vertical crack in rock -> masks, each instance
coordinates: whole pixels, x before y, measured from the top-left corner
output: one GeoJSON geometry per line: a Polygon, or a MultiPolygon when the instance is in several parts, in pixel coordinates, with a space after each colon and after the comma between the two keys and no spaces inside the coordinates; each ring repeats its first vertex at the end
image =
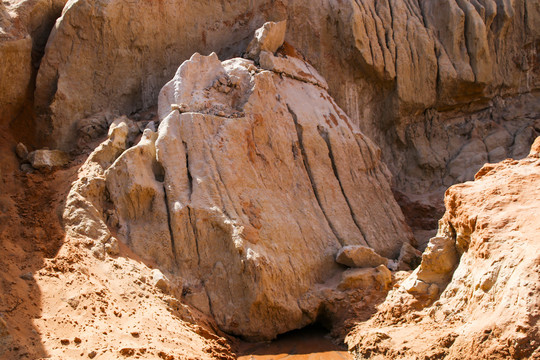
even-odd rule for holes
{"type": "Polygon", "coordinates": [[[165,207],[167,215],[167,223],[170,236],[171,245],[171,249],[173,254],[173,259],[176,266],[178,266],[176,247],[174,233],[172,223],[172,216],[169,201],[167,187],[165,183],[165,170],[162,164],[156,159],[152,165],[152,172],[153,170],[155,180],[162,183],[164,198],[165,207]]]}
{"type": "Polygon", "coordinates": [[[168,227],[170,235],[172,252],[175,265],[178,266],[177,254],[175,240],[174,233],[172,225],[172,217],[168,199],[167,190],[165,183],[164,185],[163,183],[164,199],[167,215],[167,219],[168,227]]]}
{"type": "Polygon", "coordinates": [[[194,213],[192,217],[191,207],[190,206],[186,206],[186,207],[188,211],[188,215],[190,223],[193,233],[198,260],[198,265],[200,269],[201,258],[199,248],[199,241],[197,233],[196,223],[194,223],[195,214],[194,213]]]}
{"type": "Polygon", "coordinates": [[[329,137],[328,131],[318,125],[317,129],[322,139],[323,139],[327,146],[328,151],[328,155],[331,161],[331,164],[334,175],[339,184],[340,189],[348,207],[351,217],[356,226],[359,230],[362,235],[368,246],[372,247],[372,245],[370,244],[366,235],[357,219],[352,207],[341,182],[338,172],[329,137]]]}
{"type": "MultiPolygon", "coordinates": [[[[370,176],[366,177],[368,182],[374,186],[376,186],[372,179],[376,179],[378,184],[383,184],[387,180],[380,169],[381,164],[378,162],[377,158],[373,152],[373,149],[365,144],[365,140],[363,140],[365,145],[363,147],[360,143],[360,140],[355,136],[354,138],[357,145],[358,146],[363,157],[364,162],[366,165],[366,171],[370,176]],[[367,156],[364,151],[361,150],[367,147],[367,156]],[[366,160],[369,156],[369,162],[366,160]]],[[[392,208],[388,202],[382,197],[380,192],[376,191],[375,193],[386,212],[390,216],[391,214],[391,223],[396,233],[400,233],[399,228],[398,230],[399,217],[396,213],[394,208],[392,208]]]]}
{"type": "MultiPolygon", "coordinates": [[[[220,169],[216,160],[212,146],[209,143],[206,147],[208,156],[205,156],[205,159],[212,169],[215,169],[215,174],[217,174],[217,179],[212,176],[216,185],[222,204],[221,208],[223,213],[228,219],[232,220],[236,219],[229,213],[225,199],[227,198],[231,208],[236,214],[240,213],[236,208],[235,204],[227,186],[226,186],[221,173],[220,169]],[[223,192],[220,186],[219,187],[219,182],[224,190],[225,194],[223,192]]],[[[209,137],[212,135],[202,127],[200,127],[201,131],[207,136],[209,137]]]]}
{"type": "Polygon", "coordinates": [[[184,147],[185,155],[185,160],[187,176],[188,180],[189,192],[188,198],[190,202],[193,191],[193,179],[190,171],[189,162],[189,157],[187,143],[184,141],[182,141],[184,147]]]}
{"type": "Polygon", "coordinates": [[[340,237],[338,233],[325,211],[322,205],[312,172],[309,164],[303,142],[303,131],[302,127],[298,122],[297,116],[287,103],[286,105],[289,112],[294,122],[301,154],[302,156],[304,166],[309,178],[311,186],[318,204],[328,224],[337,240],[343,247],[344,241],[340,237]]]}
{"type": "MultiPolygon", "coordinates": [[[[200,270],[201,268],[201,256],[199,246],[199,239],[197,231],[196,222],[196,216],[194,212],[189,205],[186,206],[188,213],[189,222],[191,226],[193,234],[193,238],[195,243],[195,247],[197,255],[197,261],[198,261],[197,265],[200,270]]],[[[203,276],[199,276],[202,286],[206,294],[208,301],[209,310],[212,317],[216,318],[213,310],[211,297],[210,297],[208,288],[207,287],[203,276]]]]}

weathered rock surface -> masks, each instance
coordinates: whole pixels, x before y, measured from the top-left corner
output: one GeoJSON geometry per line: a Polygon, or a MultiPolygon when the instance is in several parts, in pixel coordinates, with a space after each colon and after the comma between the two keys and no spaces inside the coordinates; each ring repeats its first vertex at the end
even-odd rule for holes
{"type": "Polygon", "coordinates": [[[274,72],[256,67],[252,61],[238,58],[220,62],[215,54],[204,56],[197,54],[180,66],[175,76],[160,92],[158,111],[161,121],[157,134],[147,128],[138,144],[126,150],[127,123],[114,122],[110,138],[91,155],[86,166],[96,169],[88,184],[75,185],[66,206],[65,219],[73,235],[95,238],[97,249],[110,238],[110,231],[140,256],[183,282],[184,289],[203,311],[207,309],[224,331],[254,339],[270,339],[280,333],[304,326],[314,320],[323,298],[306,308],[299,307],[299,299],[343,270],[333,261],[339,249],[347,245],[363,245],[388,258],[397,258],[404,242],[409,242],[411,234],[391,193],[388,172],[380,160],[380,152],[370,140],[357,130],[320,84],[320,76],[312,69],[313,75],[303,74],[304,80],[292,75],[301,59],[278,58],[284,71],[274,72]],[[107,220],[99,215],[103,208],[111,209],[107,220]]]}
{"type": "Polygon", "coordinates": [[[422,264],[387,299],[373,319],[358,326],[348,339],[349,346],[359,360],[368,356],[395,359],[417,357],[457,358],[530,359],[540,356],[538,319],[540,315],[540,279],[539,256],[540,252],[538,215],[540,211],[540,160],[538,154],[540,139],[538,137],[528,157],[520,161],[506,160],[497,164],[487,164],[477,173],[475,181],[453,186],[448,189],[445,199],[446,212],[440,223],[438,235],[431,240],[422,258],[422,264]],[[373,344],[375,334],[383,334],[383,340],[373,344]]]}
{"type": "Polygon", "coordinates": [[[338,286],[338,289],[342,290],[359,289],[365,289],[378,288],[384,290],[388,290],[392,282],[392,276],[390,270],[384,265],[380,265],[375,268],[350,269],[343,272],[341,281],[338,286]]]}
{"type": "Polygon", "coordinates": [[[246,57],[258,61],[260,55],[262,51],[265,51],[273,54],[281,47],[285,40],[285,36],[287,25],[287,21],[282,21],[277,23],[273,22],[267,22],[260,28],[256,30],[255,35],[253,39],[248,46],[246,52],[246,57]]]}
{"type": "Polygon", "coordinates": [[[21,27],[17,28],[13,22],[12,17],[3,3],[0,3],[0,56],[2,60],[0,66],[0,105],[2,108],[2,114],[0,120],[1,125],[10,122],[21,108],[26,98],[28,88],[32,72],[31,57],[32,41],[29,35],[21,27]]]}

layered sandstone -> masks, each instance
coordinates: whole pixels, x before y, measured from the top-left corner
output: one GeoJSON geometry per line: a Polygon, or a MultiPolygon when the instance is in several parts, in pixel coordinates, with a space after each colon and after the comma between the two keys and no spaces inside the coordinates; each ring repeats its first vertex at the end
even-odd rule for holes
{"type": "Polygon", "coordinates": [[[120,118],[113,123],[109,140],[96,149],[83,168],[94,169],[76,184],[69,197],[65,217],[72,236],[83,236],[95,240],[94,251],[98,255],[110,250],[117,238],[140,256],[180,281],[185,300],[215,318],[222,330],[253,339],[267,339],[314,322],[326,298],[317,293],[318,287],[344,270],[334,260],[341,246],[358,244],[368,246],[382,256],[397,260],[402,244],[410,242],[411,234],[391,193],[388,170],[380,160],[380,150],[355,127],[327,93],[325,82],[309,64],[300,59],[263,51],[259,55],[263,69],[250,60],[238,58],[220,62],[216,54],[205,56],[196,54],[181,65],[175,76],[160,92],[158,111],[160,122],[157,133],[148,127],[137,144],[127,149],[128,123],[120,118]],[[315,301],[298,301],[315,292],[315,301]]]}
{"type": "Polygon", "coordinates": [[[535,358],[540,355],[538,319],[540,315],[540,300],[538,289],[540,283],[538,234],[540,226],[537,218],[540,210],[540,137],[534,144],[529,156],[519,161],[509,159],[497,164],[487,164],[476,174],[475,181],[449,187],[445,197],[446,213],[440,222],[438,236],[431,239],[420,266],[389,296],[376,315],[368,322],[360,324],[347,339],[350,348],[357,358],[375,357],[400,359],[422,356],[450,359],[459,358],[477,358],[512,359],[535,358]]]}

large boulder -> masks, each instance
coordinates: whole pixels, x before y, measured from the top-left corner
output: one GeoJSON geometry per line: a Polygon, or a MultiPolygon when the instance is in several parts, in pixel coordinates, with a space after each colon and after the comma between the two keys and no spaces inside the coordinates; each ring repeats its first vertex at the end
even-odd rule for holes
{"type": "Polygon", "coordinates": [[[138,144],[115,156],[105,142],[88,161],[99,161],[100,169],[91,193],[74,192],[68,201],[65,219],[71,234],[85,235],[106,242],[110,231],[140,256],[182,282],[187,301],[213,315],[222,330],[252,339],[270,339],[281,333],[304,326],[316,319],[322,300],[303,308],[298,301],[344,269],[333,261],[339,249],[347,245],[363,245],[386,257],[396,259],[404,242],[409,242],[411,234],[391,193],[387,169],[380,159],[380,150],[355,127],[327,93],[324,81],[310,65],[302,60],[266,53],[280,63],[280,72],[264,70],[250,60],[238,58],[220,62],[216,54],[205,56],[196,54],[181,65],[175,76],[160,92],[158,112],[161,121],[157,134],[147,128],[138,144]],[[89,225],[82,225],[80,209],[74,209],[82,203],[101,230],[93,235],[88,233],[89,225]],[[114,213],[114,221],[98,217],[100,207],[114,213]],[[298,69],[309,69],[308,73],[297,74],[298,69]],[[110,230],[103,226],[108,221],[110,230]]]}
{"type": "Polygon", "coordinates": [[[379,255],[371,248],[365,246],[359,245],[350,245],[342,248],[338,251],[336,258],[336,262],[351,267],[365,268],[370,267],[376,267],[380,265],[388,265],[388,259],[379,255]]]}

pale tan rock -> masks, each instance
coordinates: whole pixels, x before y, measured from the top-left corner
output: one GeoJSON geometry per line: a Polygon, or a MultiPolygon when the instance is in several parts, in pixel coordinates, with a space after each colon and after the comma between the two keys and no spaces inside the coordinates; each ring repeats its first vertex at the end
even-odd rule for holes
{"type": "Polygon", "coordinates": [[[372,267],[376,267],[380,265],[388,265],[388,259],[379,255],[372,249],[368,247],[359,245],[350,245],[344,247],[339,250],[336,256],[336,262],[351,267],[363,268],[372,267]]]}
{"type": "Polygon", "coordinates": [[[417,273],[418,279],[431,283],[443,283],[448,280],[448,277],[458,264],[459,258],[456,246],[456,239],[451,237],[439,236],[431,239],[427,247],[422,256],[422,261],[417,273]]]}
{"type": "Polygon", "coordinates": [[[261,68],[286,75],[298,80],[312,83],[325,89],[328,90],[328,86],[325,79],[321,76],[318,73],[310,64],[303,60],[298,58],[286,56],[285,58],[277,57],[267,51],[262,51],[260,54],[259,61],[261,68]]]}
{"type": "Polygon", "coordinates": [[[262,51],[265,51],[274,54],[284,42],[287,25],[287,20],[276,22],[267,22],[260,28],[256,30],[253,40],[249,44],[246,51],[246,57],[257,61],[262,51]]]}
{"type": "Polygon", "coordinates": [[[540,156],[540,137],[536,138],[536,139],[531,147],[531,148],[530,152],[528,156],[531,158],[539,158],[540,156]]]}
{"type": "Polygon", "coordinates": [[[153,271],[152,269],[152,285],[160,289],[161,291],[166,292],[170,289],[170,283],[167,277],[158,269],[154,269],[153,271]]]}
{"type": "Polygon", "coordinates": [[[67,165],[69,162],[69,156],[65,152],[58,150],[37,150],[28,154],[28,159],[34,169],[43,170],[50,170],[67,165]]]}
{"type": "Polygon", "coordinates": [[[160,170],[156,160],[155,145],[157,134],[147,129],[144,133],[142,139],[138,144],[122,153],[105,172],[106,186],[112,202],[115,206],[119,219],[118,238],[128,244],[138,253],[159,263],[163,270],[172,271],[175,260],[173,253],[168,224],[168,213],[163,184],[158,180],[156,172],[160,170]]]}

